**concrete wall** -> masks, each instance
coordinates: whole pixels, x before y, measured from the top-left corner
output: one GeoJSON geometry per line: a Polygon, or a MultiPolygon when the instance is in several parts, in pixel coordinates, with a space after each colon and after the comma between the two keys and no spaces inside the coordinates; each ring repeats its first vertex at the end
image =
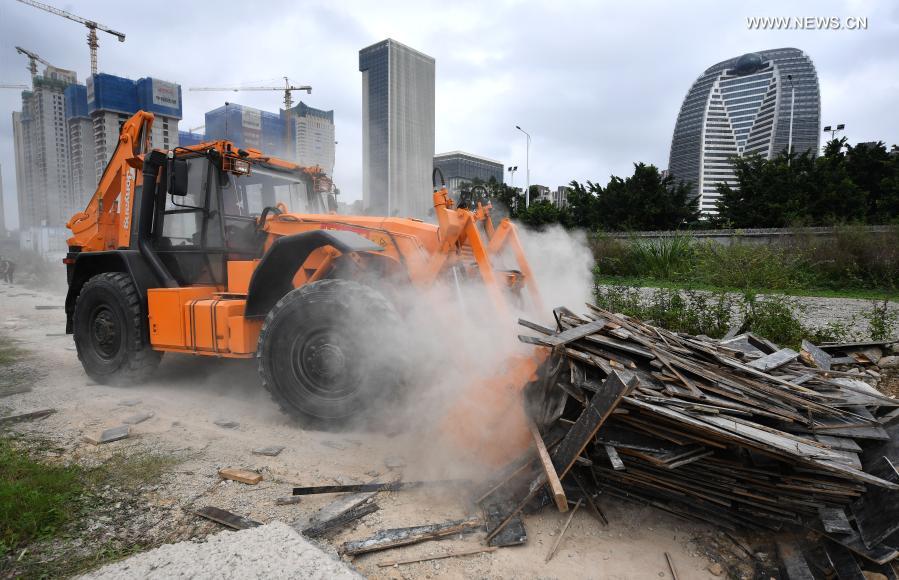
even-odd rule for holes
{"type": "MultiPolygon", "coordinates": [[[[668,237],[676,235],[689,235],[701,241],[710,241],[724,245],[730,245],[734,243],[753,244],[766,244],[774,242],[786,242],[793,238],[806,238],[811,237],[823,240],[835,237],[836,228],[830,227],[808,227],[806,228],[765,228],[743,229],[702,230],[625,232],[606,233],[609,237],[621,239],[630,239],[634,238],[649,239],[668,237]]],[[[871,234],[886,233],[897,230],[897,226],[864,226],[863,230],[871,234]]]]}

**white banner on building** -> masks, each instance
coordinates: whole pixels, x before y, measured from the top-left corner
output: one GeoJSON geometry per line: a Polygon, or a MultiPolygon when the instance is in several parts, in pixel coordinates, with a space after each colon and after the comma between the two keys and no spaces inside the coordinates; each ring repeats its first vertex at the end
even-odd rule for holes
{"type": "Polygon", "coordinates": [[[154,105],[168,107],[178,109],[180,105],[179,86],[174,83],[153,79],[152,82],[152,101],[154,105]]]}

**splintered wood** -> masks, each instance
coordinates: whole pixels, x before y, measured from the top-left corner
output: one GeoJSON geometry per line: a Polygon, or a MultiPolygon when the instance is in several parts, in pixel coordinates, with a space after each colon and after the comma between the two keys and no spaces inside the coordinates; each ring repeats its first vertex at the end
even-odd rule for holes
{"type": "MultiPolygon", "coordinates": [[[[876,374],[857,367],[880,359],[882,343],[816,345],[804,340],[799,351],[780,347],[756,335],[731,333],[725,341],[676,333],[588,305],[591,311],[581,317],[565,309],[555,309],[557,328],[551,329],[522,319],[521,325],[534,334],[520,336],[523,342],[548,348],[561,362],[564,371],[548,379],[546,409],[530,409],[532,416],[554,419],[532,428],[537,448],[499,475],[476,496],[488,517],[488,542],[495,539],[526,507],[529,512],[554,503],[559,511],[584,503],[596,514],[595,496],[600,494],[650,506],[730,530],[815,532],[829,537],[827,552],[836,567],[852,569],[848,556],[882,564],[897,556],[899,545],[899,401],[884,396],[869,383],[876,374]]],[[[783,549],[797,568],[796,550],[783,549]]]]}

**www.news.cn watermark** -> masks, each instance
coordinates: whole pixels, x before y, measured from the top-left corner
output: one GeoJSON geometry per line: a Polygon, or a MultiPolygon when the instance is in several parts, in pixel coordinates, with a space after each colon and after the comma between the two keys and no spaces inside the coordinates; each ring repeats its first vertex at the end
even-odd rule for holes
{"type": "Polygon", "coordinates": [[[848,17],[844,18],[836,17],[747,17],[747,25],[750,30],[868,30],[868,17],[848,17]]]}

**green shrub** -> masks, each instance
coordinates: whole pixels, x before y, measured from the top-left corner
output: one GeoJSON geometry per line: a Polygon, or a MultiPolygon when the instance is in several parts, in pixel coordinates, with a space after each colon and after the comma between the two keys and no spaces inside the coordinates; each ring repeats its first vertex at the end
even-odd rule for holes
{"type": "Polygon", "coordinates": [[[864,312],[863,317],[867,320],[870,338],[874,340],[887,340],[899,336],[899,311],[890,308],[889,301],[885,299],[882,301],[872,301],[872,308],[864,312]]]}
{"type": "Polygon", "coordinates": [[[632,261],[632,267],[644,275],[664,280],[676,280],[688,274],[693,269],[694,255],[694,237],[687,235],[677,233],[657,238],[633,238],[630,243],[628,259],[632,261]]]}

